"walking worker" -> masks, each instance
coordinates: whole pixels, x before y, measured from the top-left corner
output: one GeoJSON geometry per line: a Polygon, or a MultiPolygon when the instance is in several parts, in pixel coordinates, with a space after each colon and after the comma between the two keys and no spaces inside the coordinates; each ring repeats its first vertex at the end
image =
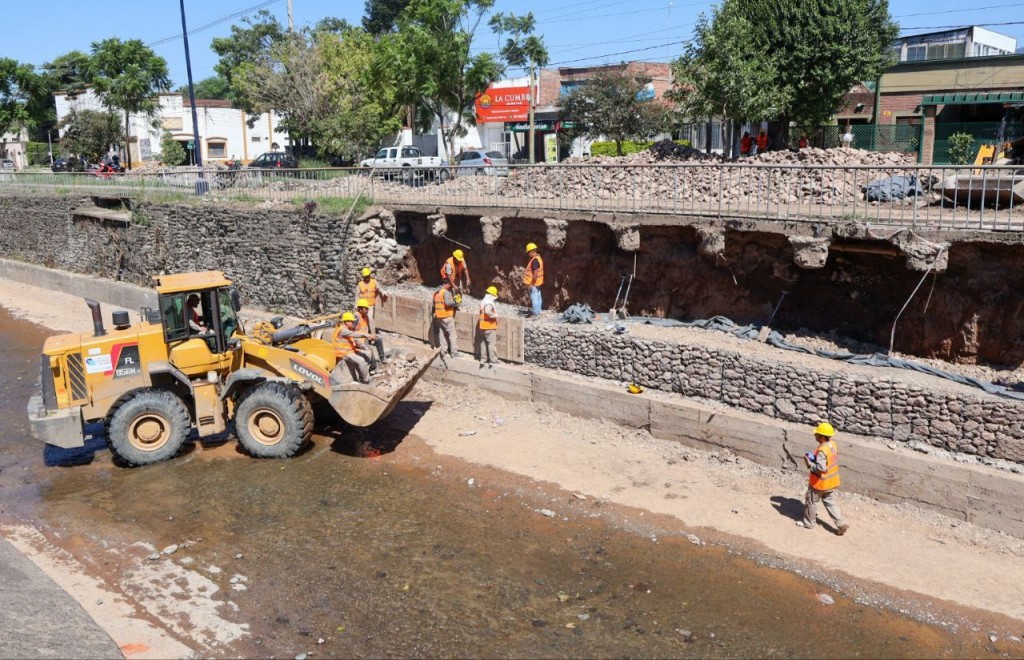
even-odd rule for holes
{"type": "Polygon", "coordinates": [[[762,153],[767,151],[770,145],[770,139],[765,129],[761,129],[756,139],[757,149],[758,153],[762,153]]]}
{"type": "Polygon", "coordinates": [[[370,312],[371,307],[369,301],[365,299],[358,299],[356,307],[356,315],[357,321],[355,330],[374,338],[365,340],[368,346],[375,346],[380,362],[385,364],[388,362],[382,339],[376,331],[372,316],[370,312]]]}
{"type": "Polygon", "coordinates": [[[498,324],[497,312],[495,307],[498,291],[495,286],[491,286],[486,289],[486,294],[481,302],[478,327],[482,337],[480,363],[481,368],[486,364],[489,369],[498,362],[495,349],[495,343],[498,324]]]}
{"type": "Polygon", "coordinates": [[[383,302],[387,302],[388,296],[380,287],[373,275],[373,269],[369,267],[364,267],[361,272],[362,279],[357,284],[357,288],[355,296],[356,300],[363,299],[370,303],[369,310],[369,317],[372,321],[374,317],[374,312],[378,298],[383,302]]]}
{"type": "Polygon", "coordinates": [[[805,454],[805,462],[810,471],[808,489],[806,493],[804,515],[803,520],[795,524],[808,529],[813,529],[817,520],[817,505],[819,501],[823,502],[825,509],[836,525],[838,535],[844,535],[850,527],[844,520],[836,499],[836,491],[840,484],[838,453],[838,448],[833,438],[835,432],[833,426],[827,422],[822,422],[813,430],[818,446],[816,450],[805,454]]]}
{"type": "Polygon", "coordinates": [[[456,305],[452,290],[452,285],[451,281],[445,281],[433,296],[433,308],[434,326],[442,356],[446,353],[454,358],[458,357],[457,342],[457,334],[455,322],[456,305]]]}
{"type": "Polygon", "coordinates": [[[353,312],[347,311],[342,314],[341,321],[336,328],[332,337],[332,344],[339,364],[343,362],[355,370],[357,381],[364,384],[369,382],[369,368],[372,362],[372,355],[361,346],[360,340],[372,338],[373,336],[356,330],[357,319],[353,312]]]}
{"type": "Polygon", "coordinates": [[[740,140],[740,156],[751,156],[752,139],[749,132],[744,132],[740,140]]]}
{"type": "Polygon", "coordinates": [[[445,261],[440,270],[442,282],[446,281],[451,282],[453,291],[461,291],[463,280],[465,283],[465,289],[468,290],[470,286],[470,276],[468,268],[466,264],[463,251],[460,249],[456,249],[449,258],[445,261]]]}
{"type": "Polygon", "coordinates": [[[542,299],[540,287],[544,284],[544,265],[543,260],[537,252],[537,245],[531,242],[527,244],[526,249],[529,258],[524,275],[523,281],[529,288],[529,292],[531,304],[531,311],[528,317],[530,318],[538,316],[541,312],[542,304],[542,299]]]}

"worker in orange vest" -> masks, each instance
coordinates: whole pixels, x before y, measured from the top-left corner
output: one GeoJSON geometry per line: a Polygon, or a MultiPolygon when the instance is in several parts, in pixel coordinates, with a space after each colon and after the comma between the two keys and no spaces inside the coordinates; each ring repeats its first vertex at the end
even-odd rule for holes
{"type": "Polygon", "coordinates": [[[481,301],[478,326],[482,338],[481,345],[480,366],[490,368],[497,363],[495,344],[498,321],[495,303],[499,292],[495,286],[491,286],[486,289],[486,294],[481,301]]]}
{"type": "Polygon", "coordinates": [[[470,275],[465,260],[463,251],[457,248],[448,259],[443,264],[440,271],[442,282],[447,281],[451,282],[453,291],[462,291],[462,282],[465,281],[465,289],[468,290],[470,286],[470,275]]]}
{"type": "Polygon", "coordinates": [[[457,340],[457,334],[455,322],[457,307],[452,290],[452,282],[444,281],[441,286],[433,295],[433,314],[434,326],[437,337],[437,343],[440,348],[442,357],[446,353],[452,357],[458,357],[457,340]]]}
{"type": "Polygon", "coordinates": [[[527,244],[526,249],[529,258],[524,275],[523,281],[529,289],[531,305],[531,310],[528,316],[530,318],[538,316],[541,312],[542,304],[541,290],[540,289],[544,282],[544,265],[543,260],[537,252],[537,245],[531,242],[527,244]]]}
{"type": "Polygon", "coordinates": [[[751,156],[752,139],[749,132],[744,132],[741,138],[740,143],[740,156],[751,156]]]}
{"type": "Polygon", "coordinates": [[[802,133],[798,141],[798,149],[800,150],[804,149],[808,147],[808,139],[806,135],[802,133]]]}
{"type": "MultiPolygon", "coordinates": [[[[368,351],[370,346],[375,346],[380,362],[384,364],[388,363],[387,355],[381,337],[377,333],[370,310],[372,309],[368,300],[364,299],[358,299],[356,307],[356,314],[357,322],[355,330],[358,332],[364,333],[369,337],[364,342],[366,350],[372,355],[372,351],[368,351]]],[[[371,364],[371,370],[375,365],[371,364]]]]}
{"type": "Polygon", "coordinates": [[[376,280],[373,276],[373,271],[371,267],[366,267],[361,270],[362,279],[357,284],[355,295],[356,300],[363,299],[369,301],[370,305],[368,309],[370,319],[374,319],[374,312],[378,298],[383,302],[387,302],[388,296],[381,288],[376,280]]]}
{"type": "Polygon", "coordinates": [[[357,321],[356,316],[353,312],[347,311],[342,314],[340,322],[333,332],[332,343],[338,365],[344,363],[356,373],[352,374],[359,383],[369,383],[369,368],[372,361],[372,355],[361,346],[361,339],[372,339],[374,335],[357,331],[356,326],[357,321]]]}
{"type": "Polygon", "coordinates": [[[770,140],[766,131],[763,128],[759,133],[756,139],[757,149],[759,153],[763,153],[769,148],[770,144],[770,140]]]}
{"type": "Polygon", "coordinates": [[[836,491],[840,484],[838,453],[838,448],[833,438],[835,432],[833,426],[827,422],[822,422],[815,428],[814,433],[818,446],[814,452],[808,452],[804,457],[805,463],[810,471],[808,488],[805,498],[804,518],[796,524],[807,529],[813,529],[817,521],[817,505],[819,501],[823,502],[827,512],[836,525],[838,535],[844,535],[850,527],[844,520],[836,499],[836,491]]]}

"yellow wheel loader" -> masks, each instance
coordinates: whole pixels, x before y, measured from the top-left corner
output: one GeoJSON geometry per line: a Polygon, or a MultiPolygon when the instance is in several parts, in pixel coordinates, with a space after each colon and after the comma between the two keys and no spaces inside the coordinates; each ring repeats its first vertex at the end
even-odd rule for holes
{"type": "Polygon", "coordinates": [[[105,329],[99,304],[89,300],[95,332],[54,336],[45,341],[41,362],[41,392],[30,400],[28,411],[32,435],[46,443],[65,448],[84,446],[85,424],[103,422],[109,447],[126,465],[142,465],[173,458],[195,429],[198,438],[224,433],[232,420],[239,443],[251,456],[273,458],[292,457],[310,438],[314,424],[313,405],[326,403],[351,425],[367,426],[389,413],[427,368],[438,352],[423,346],[404,346],[369,384],[359,383],[346,363],[337,361],[330,337],[331,316],[282,329],[280,322],[256,324],[247,335],[238,317],[239,298],[231,282],[219,270],[155,277],[158,309],[143,308],[140,321],[132,326],[128,312],[114,312],[112,330],[105,329]],[[316,336],[327,331],[327,340],[316,336]]]}

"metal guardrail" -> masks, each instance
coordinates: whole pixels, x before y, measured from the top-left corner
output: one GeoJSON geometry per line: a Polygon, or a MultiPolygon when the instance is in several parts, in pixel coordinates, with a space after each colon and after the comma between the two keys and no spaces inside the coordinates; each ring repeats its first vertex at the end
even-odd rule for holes
{"type": "Polygon", "coordinates": [[[118,196],[170,202],[195,195],[198,189],[217,199],[240,201],[296,201],[364,197],[383,204],[640,214],[651,214],[794,222],[849,222],[906,227],[992,231],[1024,231],[1024,168],[1017,166],[962,167],[940,166],[850,166],[689,163],[681,164],[626,164],[510,165],[497,171],[451,168],[407,168],[372,170],[367,168],[206,170],[176,169],[153,173],[98,176],[88,173],[0,173],[0,195],[21,192],[118,196]],[[891,201],[875,201],[867,192],[871,183],[893,177],[911,177],[920,187],[920,193],[891,201]]]}

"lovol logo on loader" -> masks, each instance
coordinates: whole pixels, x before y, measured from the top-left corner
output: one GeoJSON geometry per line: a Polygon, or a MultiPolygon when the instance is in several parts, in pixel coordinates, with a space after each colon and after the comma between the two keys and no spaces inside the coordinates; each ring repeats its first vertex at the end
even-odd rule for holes
{"type": "Polygon", "coordinates": [[[323,375],[300,363],[293,359],[290,359],[290,366],[291,370],[308,380],[321,387],[326,387],[326,380],[323,375]]]}

